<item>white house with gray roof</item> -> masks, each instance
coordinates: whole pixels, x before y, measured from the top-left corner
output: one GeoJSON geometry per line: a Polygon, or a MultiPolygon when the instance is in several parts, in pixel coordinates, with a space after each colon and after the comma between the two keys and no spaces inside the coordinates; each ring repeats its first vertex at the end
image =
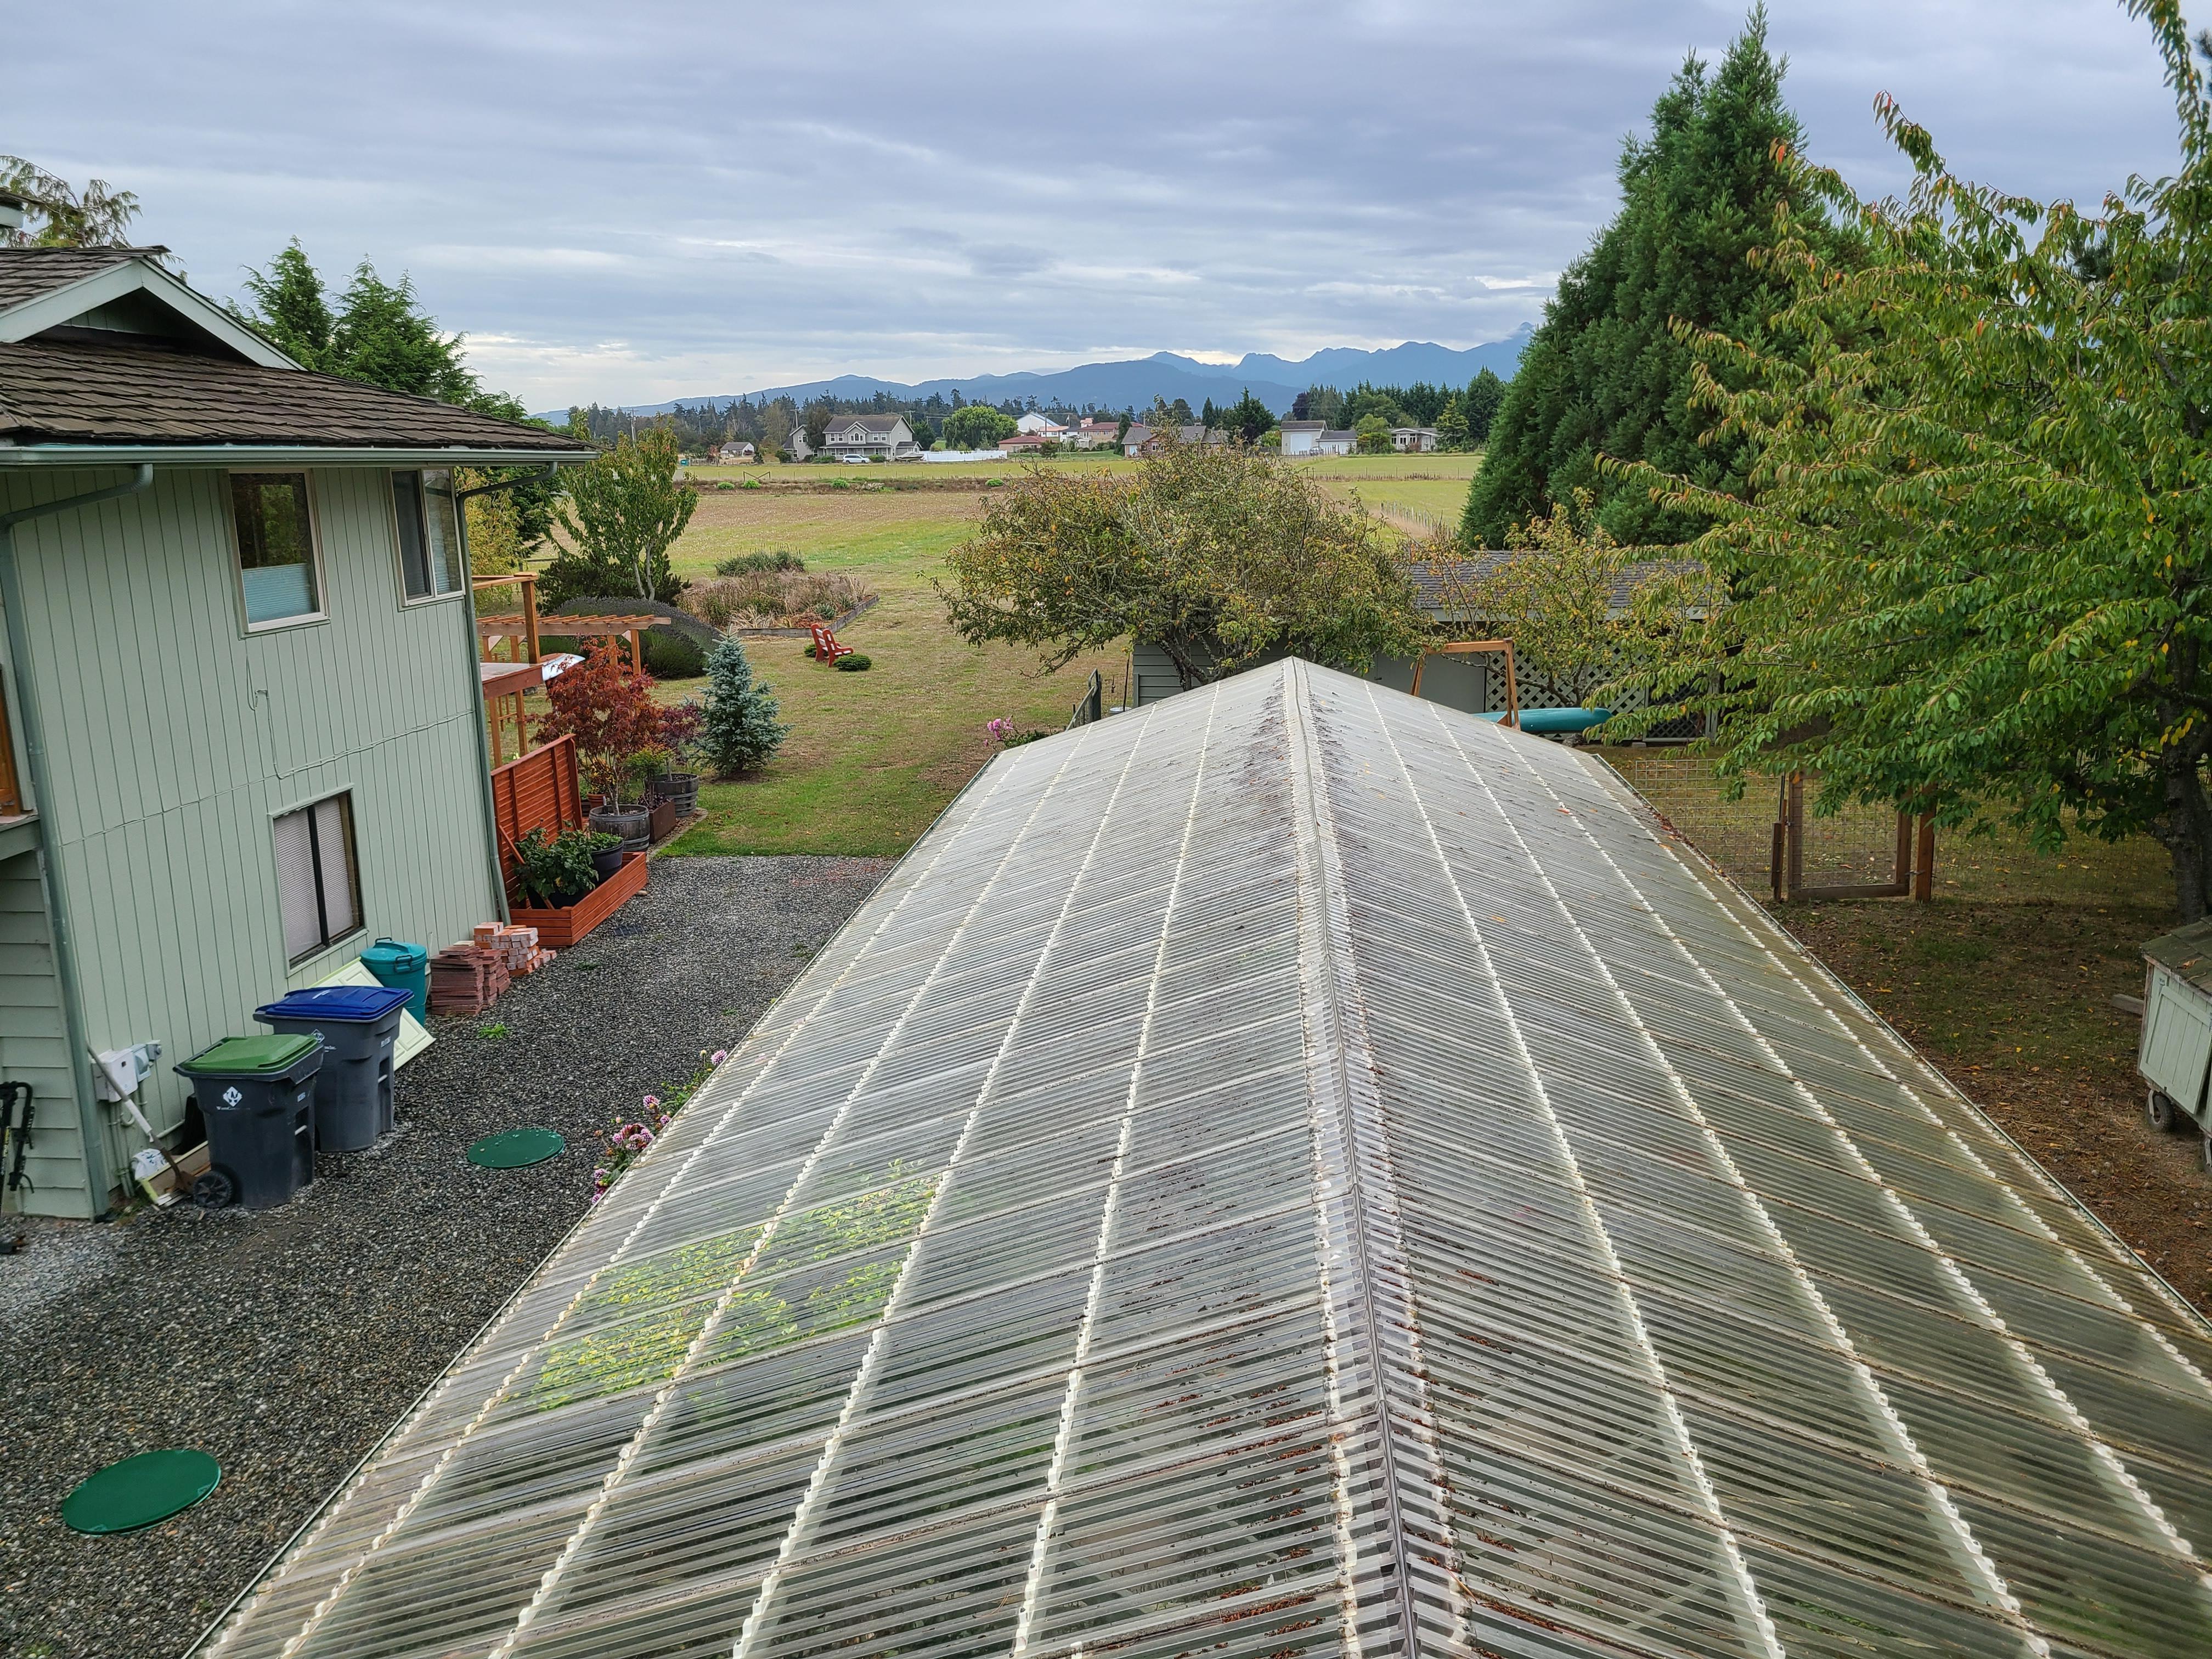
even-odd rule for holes
{"type": "Polygon", "coordinates": [[[823,450],[841,459],[849,456],[898,460],[917,459],[922,450],[903,417],[895,416],[864,415],[833,416],[826,426],[823,450]]]}

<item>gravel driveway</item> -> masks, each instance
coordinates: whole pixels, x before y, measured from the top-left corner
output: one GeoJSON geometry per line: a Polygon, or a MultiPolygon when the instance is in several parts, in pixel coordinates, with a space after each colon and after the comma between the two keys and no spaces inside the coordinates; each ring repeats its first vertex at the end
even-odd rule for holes
{"type": "Polygon", "coordinates": [[[0,1267],[0,1650],[11,1656],[179,1655],[260,1569],[586,1210],[596,1130],[641,1097],[689,1078],[704,1050],[732,1046],[875,886],[888,860],[780,857],[655,860],[649,887],[580,945],[514,989],[482,1018],[434,1019],[437,1044],[401,1073],[401,1129],[381,1148],[350,1158],[284,1207],[263,1212],[145,1212],[120,1224],[38,1224],[27,1251],[0,1267]],[[222,1485],[201,1504],[165,1524],[120,1538],[79,1537],[60,1525],[55,1507],[75,1483],[109,1462],[149,1448],[199,1446],[222,1464],[222,1485]],[[519,1124],[544,1124],[568,1137],[567,1153],[527,1170],[481,1171],[462,1156],[476,1138],[519,1124]]]}

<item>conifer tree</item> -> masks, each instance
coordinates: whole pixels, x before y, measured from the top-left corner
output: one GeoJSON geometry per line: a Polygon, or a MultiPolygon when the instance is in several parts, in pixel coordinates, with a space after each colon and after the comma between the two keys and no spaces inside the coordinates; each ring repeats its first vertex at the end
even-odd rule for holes
{"type": "Polygon", "coordinates": [[[1626,546],[1679,543],[1698,536],[1704,524],[1680,508],[1654,504],[1650,487],[1600,475],[1597,459],[1648,462],[1662,471],[1728,494],[1740,490],[1747,459],[1740,441],[1698,444],[1714,417],[1691,406],[1692,354],[1670,331],[1674,319],[1763,343],[1765,318],[1783,302],[1772,276],[1749,257],[1774,240],[1774,209],[1790,191],[1789,158],[1800,149],[1801,129],[1780,96],[1784,66],[1768,54],[1764,5],[1755,8],[1716,71],[1692,54],[1654,107],[1650,136],[1625,144],[1619,172],[1624,203],[1616,218],[1565,274],[1506,390],[1464,514],[1462,539],[1474,546],[1502,547],[1510,532],[1589,489],[1604,529],[1626,546]]]}
{"type": "Polygon", "coordinates": [[[1462,404],[1471,443],[1480,445],[1487,441],[1505,394],[1505,382],[1492,369],[1486,367],[1469,382],[1462,404]]]}
{"type": "Polygon", "coordinates": [[[1442,450],[1455,452],[1468,450],[1472,441],[1469,422],[1460,395],[1455,394],[1447,401],[1436,422],[1438,447],[1442,450]]]}
{"type": "Polygon", "coordinates": [[[769,689],[754,679],[752,668],[736,637],[726,635],[710,651],[708,659],[708,684],[701,739],[702,747],[719,773],[726,776],[758,769],[768,763],[789,733],[789,726],[779,720],[779,705],[769,689]]]}

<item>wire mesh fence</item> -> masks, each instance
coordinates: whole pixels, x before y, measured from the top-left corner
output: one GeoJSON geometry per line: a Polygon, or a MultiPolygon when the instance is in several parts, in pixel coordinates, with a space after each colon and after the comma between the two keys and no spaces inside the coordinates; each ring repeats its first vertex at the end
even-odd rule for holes
{"type": "Polygon", "coordinates": [[[1741,796],[1730,799],[1727,786],[1717,777],[1713,759],[1671,749],[1620,746],[1603,749],[1601,754],[1675,831],[1740,884],[1757,890],[1769,884],[1780,779],[1758,776],[1747,780],[1741,796]]]}
{"type": "Polygon", "coordinates": [[[1711,758],[1668,749],[1623,746],[1601,751],[1616,770],[1650,802],[1673,830],[1741,884],[1781,897],[1902,896],[1911,885],[1915,866],[1932,860],[1932,841],[1924,831],[1917,851],[1905,818],[1889,807],[1852,805],[1826,817],[1812,810],[1820,787],[1816,774],[1752,775],[1735,799],[1711,758]]]}

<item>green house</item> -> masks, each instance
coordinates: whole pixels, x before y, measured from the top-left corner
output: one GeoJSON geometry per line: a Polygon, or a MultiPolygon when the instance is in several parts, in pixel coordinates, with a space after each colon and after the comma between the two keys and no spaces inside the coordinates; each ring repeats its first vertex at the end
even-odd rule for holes
{"type": "Polygon", "coordinates": [[[443,945],[503,913],[468,566],[453,468],[573,463],[591,450],[549,432],[303,370],[145,255],[124,249],[0,248],[0,1079],[30,1084],[33,1114],[22,1185],[0,1194],[5,1209],[88,1217],[106,1209],[143,1138],[94,1087],[93,1054],[150,1042],[163,1051],[138,1100],[158,1133],[182,1122],[187,1091],[170,1066],[226,1036],[255,1031],[254,1006],[332,975],[380,935],[443,945]]]}

